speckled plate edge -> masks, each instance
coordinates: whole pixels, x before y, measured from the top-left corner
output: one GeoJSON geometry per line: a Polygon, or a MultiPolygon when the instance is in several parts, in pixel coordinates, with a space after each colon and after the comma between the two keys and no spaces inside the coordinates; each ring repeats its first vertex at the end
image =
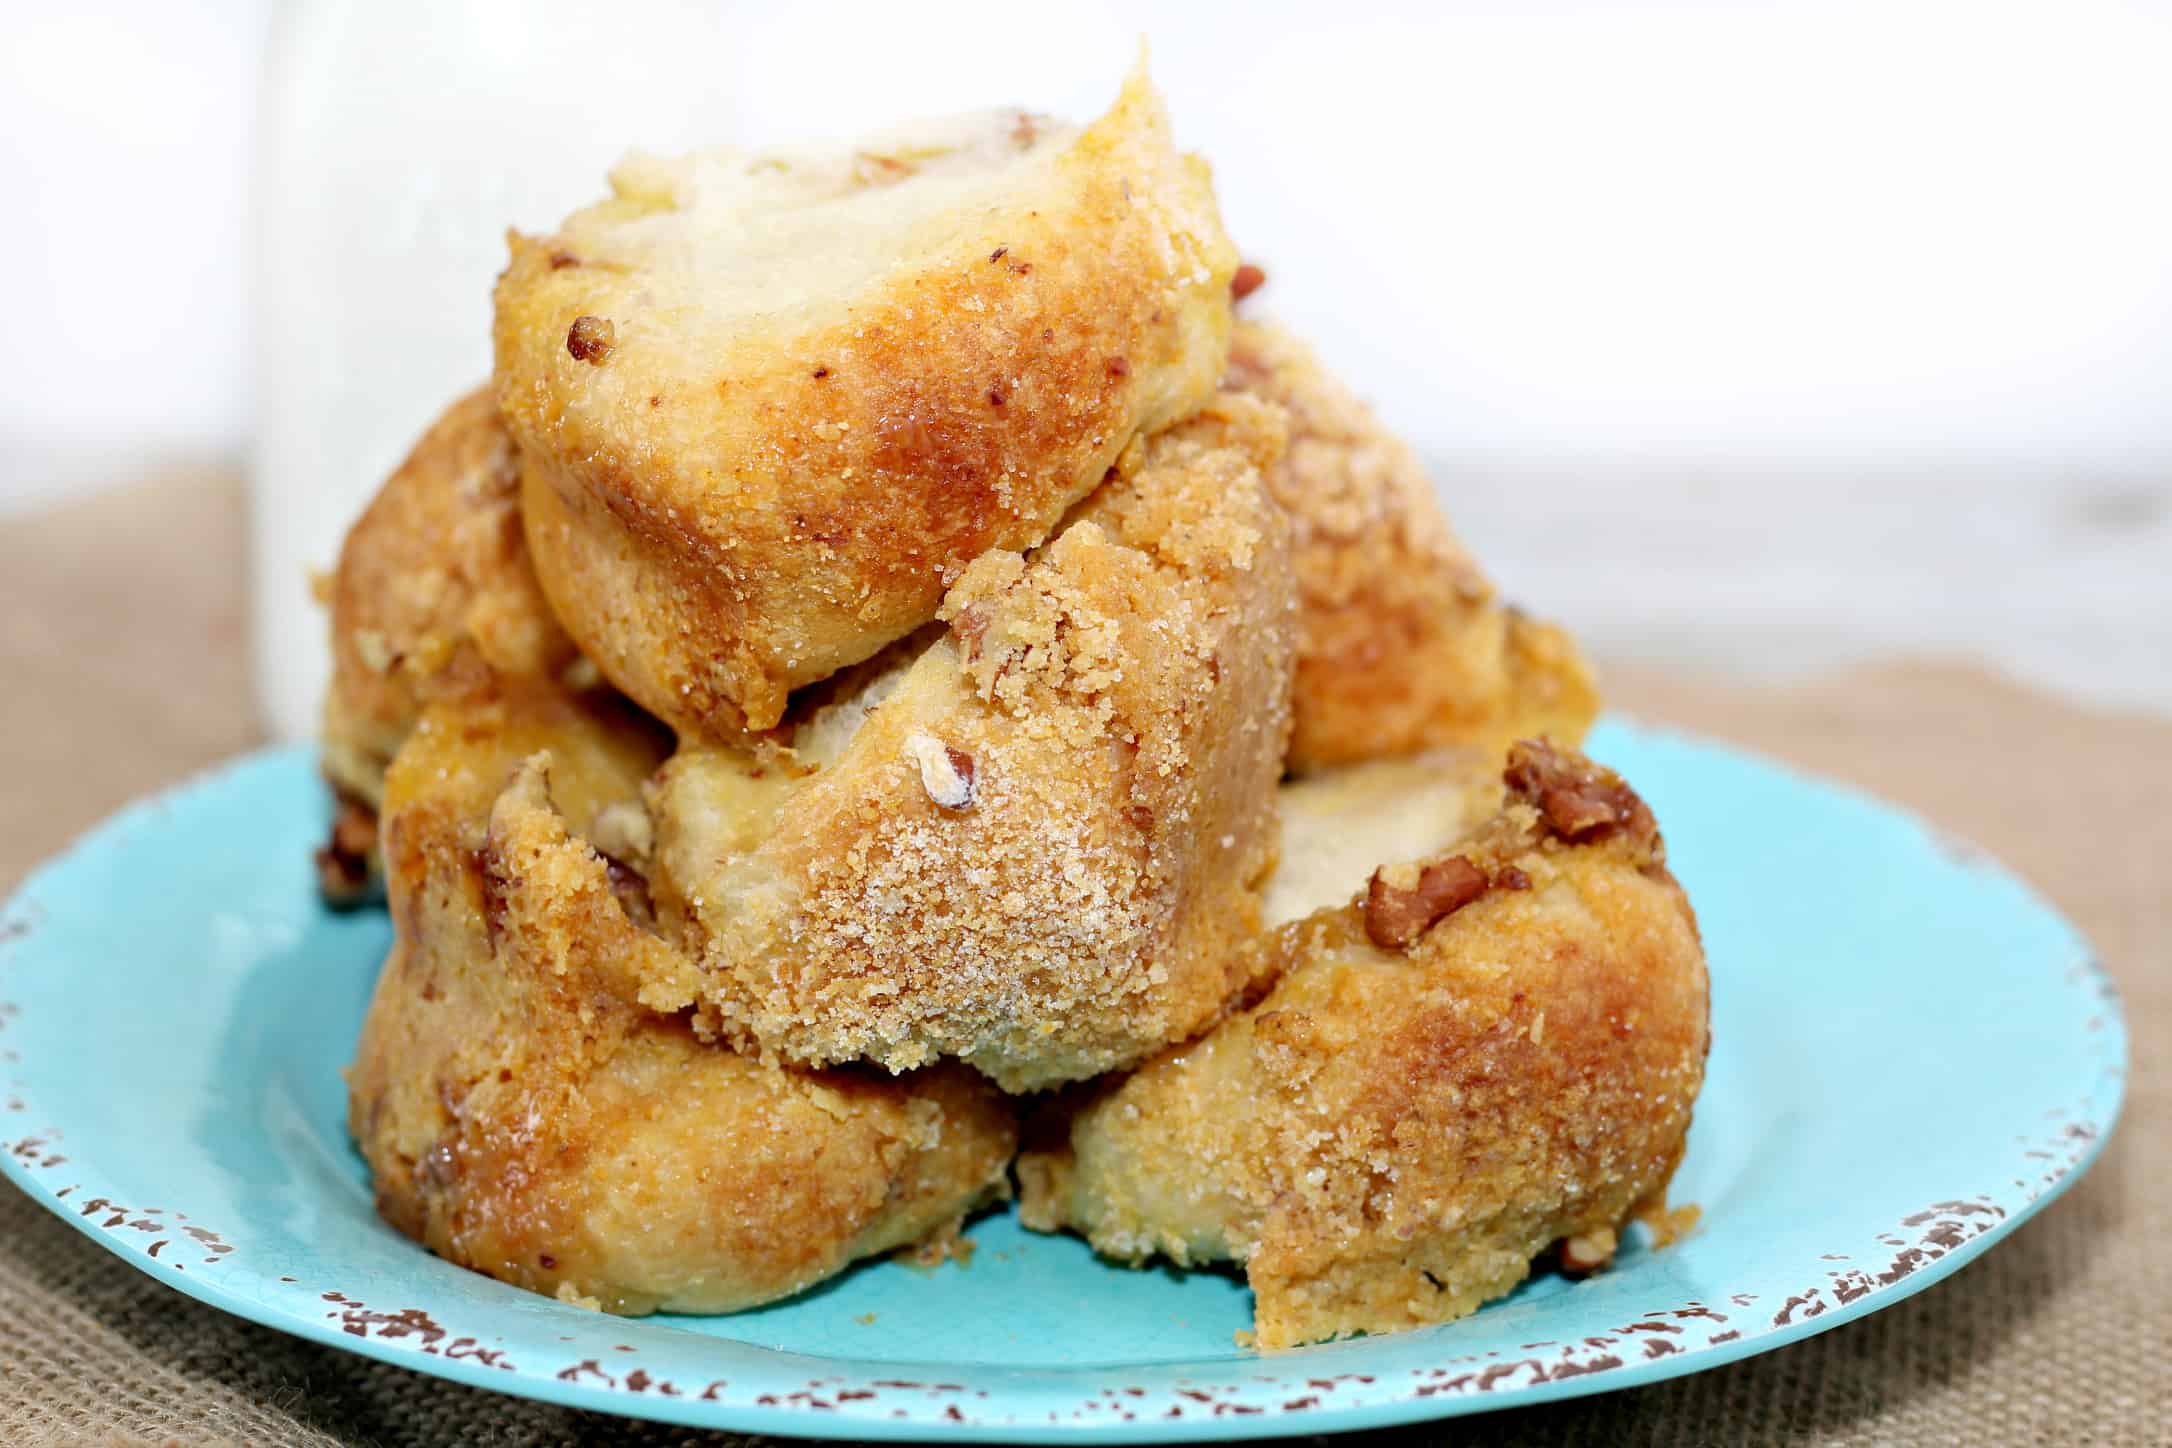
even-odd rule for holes
{"type": "MultiPolygon", "coordinates": [[[[1068,1383],[1056,1394],[1029,1386],[1042,1369],[889,1364],[891,1376],[865,1384],[822,1371],[829,1359],[801,1357],[809,1375],[803,1390],[746,1401],[647,1372],[639,1357],[577,1363],[546,1376],[516,1372],[484,1339],[462,1335],[417,1308],[385,1310],[342,1294],[293,1289],[334,1305],[330,1313],[300,1313],[266,1300],[261,1277],[221,1274],[231,1247],[209,1226],[112,1202],[94,1163],[69,1158],[58,1126],[23,1131],[18,1123],[38,1118],[19,1086],[1,1105],[0,1171],[27,1195],[130,1264],[198,1301],[308,1340],[480,1388],[566,1405],[691,1426],[792,1436],[937,1441],[1200,1441],[1388,1426],[1649,1384],[1767,1352],[1852,1321],[1950,1277],[2061,1194],[2094,1163],[2117,1123],[2129,1052],[2116,989],[2085,942],[2034,889],[1988,856],[1893,805],[1747,750],[1615,719],[1613,727],[1743,762],[1899,818],[2065,927],[2077,953],[2063,983],[2092,997],[2090,1088],[2070,1109],[2053,1111],[2036,1137],[2016,1137],[2012,1198],[1993,1193],[1927,1203],[1877,1238],[1893,1255],[1875,1270],[1836,1266],[1773,1309],[1757,1300],[1659,1302],[1607,1332],[1527,1358],[1501,1351],[1441,1358],[1421,1368],[1371,1373],[1369,1348],[1397,1339],[1362,1339],[1284,1355],[1200,1365],[1188,1373],[1129,1367],[1100,1370],[1105,1380],[1132,1379],[1081,1399],[1068,1383]],[[160,1272],[151,1237],[202,1253],[195,1275],[160,1272]],[[996,1383],[1034,1418],[987,1413],[988,1389],[938,1380],[947,1374],[996,1383]]],[[[291,747],[247,754],[124,807],[29,875],[0,913],[0,983],[13,948],[42,919],[41,886],[75,858],[257,770],[290,768],[308,752],[291,747]]],[[[18,1008],[0,1000],[0,1032],[18,1024],[18,1008]]],[[[19,1057],[0,1034],[0,1064],[12,1070],[19,1057]]]]}

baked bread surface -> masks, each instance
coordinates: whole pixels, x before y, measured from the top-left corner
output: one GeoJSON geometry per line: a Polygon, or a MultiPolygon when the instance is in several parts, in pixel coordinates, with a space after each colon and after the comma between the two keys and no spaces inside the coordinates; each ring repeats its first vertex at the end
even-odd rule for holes
{"type": "Polygon", "coordinates": [[[971,1072],[952,1065],[901,1079],[868,1070],[804,1071],[738,1053],[695,1034],[685,1009],[693,990],[692,962],[649,928],[639,872],[587,841],[639,804],[640,783],[669,748],[657,729],[620,705],[514,683],[430,708],[401,752],[388,780],[384,813],[388,887],[397,941],[378,981],[349,1078],[349,1126],[371,1169],[378,1208],[387,1221],[449,1260],[528,1289],[622,1313],[735,1311],[798,1292],[860,1258],[945,1233],[976,1205],[1003,1195],[1016,1127],[1007,1102],[971,1072]]]}
{"type": "Polygon", "coordinates": [[[1032,547],[1094,486],[1133,438],[1183,418],[1213,395],[1226,359],[1235,253],[1222,230],[1204,163],[1174,150],[1161,100],[1138,72],[1106,115],[1081,131],[1013,111],[934,123],[832,149],[628,159],[612,175],[612,197],[572,216],[551,237],[517,237],[495,295],[497,393],[524,460],[530,538],[543,584],[566,626],[622,691],[690,737],[725,743],[779,722],[789,691],[864,659],[926,623],[969,562],[990,549],[1032,547]]]}
{"type": "Polygon", "coordinates": [[[1579,743],[1598,711],[1598,690],[1590,668],[1568,633],[1503,604],[1494,585],[1452,532],[1430,482],[1414,454],[1296,337],[1269,322],[1240,320],[1232,342],[1230,382],[1287,410],[1291,437],[1283,464],[1269,476],[1270,490],[1291,516],[1302,610],[1290,765],[1295,773],[1444,747],[1478,748],[1498,754],[1517,738],[1545,736],[1569,745],[1579,743]]]}
{"type": "Polygon", "coordinates": [[[1284,521],[1261,482],[1282,447],[1280,410],[1234,394],[1131,448],[1112,478],[1047,545],[1027,555],[995,550],[972,564],[943,602],[943,629],[855,685],[801,728],[786,753],[682,749],[650,795],[659,830],[657,889],[666,918],[682,911],[704,957],[707,1009],[722,1029],[810,1065],[866,1058],[898,1070],[958,1056],[1012,1091],[1034,1090],[1129,1065],[1202,1027],[1243,984],[1239,942],[1259,928],[1262,884],[1276,856],[1275,785],[1284,765],[1294,616],[1284,521]]]}
{"type": "Polygon", "coordinates": [[[1708,1047],[1708,980],[1696,924],[1649,811],[1619,778],[1571,752],[1534,742],[1511,753],[1500,810],[1455,844],[1425,860],[1380,869],[1359,898],[1284,926],[1259,944],[1273,988],[1197,1040],[1170,1049],[1128,1077],[1071,1097],[1033,1124],[1018,1166],[1024,1223],[1039,1230],[1073,1229],[1120,1261],[1240,1262],[1255,1296],[1257,1342],[1263,1349],[1449,1321],[1510,1290],[1552,1244],[1610,1245],[1636,1210],[1658,1203],[1681,1155],[1708,1047]]]}

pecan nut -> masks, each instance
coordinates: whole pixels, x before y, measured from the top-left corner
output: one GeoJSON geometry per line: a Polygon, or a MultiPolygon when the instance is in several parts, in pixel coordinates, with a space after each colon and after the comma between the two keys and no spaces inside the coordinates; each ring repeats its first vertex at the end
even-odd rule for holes
{"type": "Polygon", "coordinates": [[[1559,1251],[1559,1265],[1565,1274],[1576,1277],[1589,1276],[1610,1266],[1618,1245],[1617,1233],[1613,1228],[1603,1227],[1589,1232],[1577,1234],[1562,1240],[1559,1251]]]}
{"type": "Polygon", "coordinates": [[[363,802],[342,796],[326,843],[313,853],[320,894],[330,907],[345,909],[365,902],[372,894],[373,863],[378,849],[378,823],[375,811],[363,802]]]}
{"type": "Polygon", "coordinates": [[[1405,950],[1438,922],[1481,897],[1489,887],[1488,876],[1466,857],[1457,856],[1424,865],[1405,864],[1377,869],[1370,880],[1363,908],[1363,923],[1368,938],[1381,949],[1405,950]]]}
{"type": "Polygon", "coordinates": [[[976,765],[972,756],[924,731],[914,731],[904,742],[904,753],[916,765],[921,784],[931,801],[945,810],[962,811],[972,808],[975,796],[976,765]]]}
{"type": "Polygon", "coordinates": [[[1547,830],[1569,843],[1586,843],[1620,831],[1637,844],[1656,848],[1658,838],[1655,821],[1647,805],[1620,776],[1571,751],[1564,751],[1544,740],[1528,740],[1513,746],[1504,778],[1512,798],[1536,808],[1547,830]]]}
{"type": "Polygon", "coordinates": [[[577,360],[600,366],[609,356],[615,346],[615,326],[609,319],[583,314],[574,320],[569,330],[566,343],[569,354],[577,360]]]}

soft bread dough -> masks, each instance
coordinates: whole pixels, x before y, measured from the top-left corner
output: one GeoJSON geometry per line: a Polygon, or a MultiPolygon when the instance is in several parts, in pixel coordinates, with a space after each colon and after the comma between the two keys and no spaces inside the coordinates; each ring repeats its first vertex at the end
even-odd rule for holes
{"type": "Polygon", "coordinates": [[[729,743],[780,721],[789,691],[864,659],[928,622],[965,566],[988,549],[1037,545],[1137,436],[1181,419],[1212,397],[1226,361],[1235,252],[1221,228],[1205,164],[1172,148],[1162,102],[1139,71],[1107,114],[1081,131],[1013,111],[934,123],[828,150],[629,159],[612,175],[613,197],[571,216],[552,237],[516,237],[495,297],[499,400],[525,460],[528,533],[543,584],[566,626],[618,687],[690,738],[729,743]]]}
{"type": "Polygon", "coordinates": [[[1298,772],[1446,746],[1474,747],[1497,754],[1515,739],[1544,735],[1566,744],[1579,743],[1598,709],[1597,688],[1588,665],[1567,633],[1503,605],[1478,565],[1452,534],[1415,455],[1295,337],[1270,323],[1240,320],[1232,342],[1230,382],[1288,410],[1291,438],[1282,466],[1269,475],[1270,490],[1292,517],[1301,617],[1290,766],[1298,772]]]}
{"type": "Polygon", "coordinates": [[[639,808],[639,785],[668,747],[653,727],[621,707],[515,681],[431,707],[402,750],[386,783],[384,823],[395,946],[377,985],[350,1077],[350,1128],[370,1165],[380,1213],[443,1257],[519,1286],[620,1312],[730,1312],[794,1293],[861,1258],[946,1232],[976,1205],[1004,1194],[1016,1127],[1006,1101],[973,1073],[951,1065],[899,1079],[862,1069],[809,1073],[702,1042],[674,1010],[690,996],[692,963],[640,923],[646,907],[638,875],[581,838],[596,821],[639,808]]]}
{"type": "Polygon", "coordinates": [[[1188,421],[1133,446],[1111,481],[1035,554],[989,553],[969,568],[942,604],[947,629],[845,679],[781,750],[681,750],[653,790],[659,906],[701,945],[707,1010],[723,1030],[810,1065],[868,1058],[898,1070],[959,1056],[1011,1091],[1032,1090],[1126,1066],[1204,1026],[1245,983],[1238,943],[1258,929],[1261,884],[1275,860],[1275,791],[1287,740],[1293,608],[1284,521],[1260,481],[1282,446],[1280,410],[1228,394],[1188,421]]]}
{"type": "Polygon", "coordinates": [[[1499,805],[1501,760],[1491,753],[1469,750],[1443,750],[1340,766],[1286,781],[1277,792],[1282,846],[1278,865],[1267,883],[1263,920],[1270,929],[1349,901],[1383,860],[1425,859],[1481,824],[1499,805]]]}
{"type": "Polygon", "coordinates": [[[1271,931],[1258,947],[1272,990],[1195,1041],[1168,1050],[1126,1079],[1073,1095],[1032,1126],[1018,1169],[1027,1226],[1083,1232],[1102,1253],[1136,1263],[1160,1253],[1181,1264],[1241,1262],[1255,1296],[1257,1343],[1270,1350],[1358,1332],[1386,1332],[1454,1319],[1514,1287],[1537,1255],[1562,1239],[1610,1241],[1634,1209],[1661,1196],[1682,1151],[1709,1041],[1706,965],[1690,905],[1664,865],[1664,849],[1649,811],[1619,778],[1574,754],[1535,743],[1512,752],[1500,811],[1420,869],[1382,869],[1363,897],[1271,931]]]}

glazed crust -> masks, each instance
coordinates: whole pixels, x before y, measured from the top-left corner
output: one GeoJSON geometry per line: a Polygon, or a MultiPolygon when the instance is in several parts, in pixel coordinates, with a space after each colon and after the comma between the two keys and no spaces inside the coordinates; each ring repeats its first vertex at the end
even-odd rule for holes
{"type": "Polygon", "coordinates": [[[374,809],[380,802],[385,771],[427,702],[472,690],[494,673],[553,676],[576,660],[576,648],[550,612],[530,563],[520,521],[516,453],[487,387],[454,402],[431,426],[348,532],[331,585],[330,612],[333,671],[324,709],[324,770],[343,794],[374,809]]]}
{"type": "Polygon", "coordinates": [[[856,1259],[943,1233],[978,1203],[1002,1194],[1016,1127],[1004,1099],[969,1072],[952,1066],[898,1080],[854,1069],[813,1074],[704,1044],[674,1010],[691,996],[693,963],[639,924],[639,883],[568,828],[637,807],[640,783],[667,747],[656,731],[624,710],[531,685],[503,684],[427,711],[390,772],[384,817],[396,943],[377,986],[350,1078],[350,1127],[371,1167],[379,1209],[390,1223],[448,1259],[516,1285],[622,1313],[735,1311],[796,1292],[856,1259]]]}
{"type": "Polygon", "coordinates": [[[1244,396],[1224,396],[1197,416],[1130,449],[1116,474],[1047,546],[1028,556],[998,551],[975,561],[942,604],[948,628],[885,682],[841,749],[827,714],[785,763],[721,751],[682,751],[657,787],[659,895],[687,906],[705,950],[708,1003],[721,1028],[810,1065],[867,1058],[898,1070],[959,1056],[1011,1091],[1032,1090],[1126,1066],[1202,1027],[1245,982],[1239,942],[1258,928],[1261,884],[1275,857],[1274,787],[1286,748],[1293,608],[1284,523],[1260,482],[1282,445],[1280,412],[1244,396]]]}
{"type": "Polygon", "coordinates": [[[1474,746],[1499,754],[1514,739],[1543,735],[1571,745],[1580,741],[1599,707],[1591,671],[1567,633],[1503,605],[1480,568],[1452,534],[1418,459],[1301,342],[1276,326],[1248,319],[1238,322],[1232,340],[1230,381],[1284,407],[1290,415],[1290,443],[1283,465],[1270,476],[1270,488],[1292,517],[1302,619],[1293,707],[1295,720],[1290,766],[1296,772],[1447,746],[1474,746]]]}
{"type": "Polygon", "coordinates": [[[1707,973],[1692,911],[1670,874],[1652,816],[1619,779],[1576,755],[1537,744],[1512,752],[1506,801],[1490,820],[1421,869],[1380,871],[1364,897],[1273,931],[1259,948],[1277,982],[1261,1001],[1086,1101],[1066,1103],[1033,1127],[1018,1169],[1029,1227],[1078,1230],[1115,1258],[1242,1262],[1256,1299],[1256,1340],[1264,1349],[1447,1321],[1512,1288],[1553,1242],[1611,1232],[1663,1191],[1681,1154],[1709,1043],[1707,973]]]}
{"type": "Polygon", "coordinates": [[[1105,117],[1079,132],[1011,112],[818,156],[716,154],[621,166],[612,198],[572,216],[551,238],[516,237],[495,297],[499,399],[525,460],[531,543],[544,585],[565,624],[618,687],[691,738],[730,743],[781,720],[788,691],[864,659],[926,623],[967,564],[987,550],[1034,546],[1095,485],[1133,437],[1184,417],[1212,396],[1226,359],[1234,252],[1221,228],[1204,164],[1172,149],[1161,101],[1138,73],[1105,117]]]}

